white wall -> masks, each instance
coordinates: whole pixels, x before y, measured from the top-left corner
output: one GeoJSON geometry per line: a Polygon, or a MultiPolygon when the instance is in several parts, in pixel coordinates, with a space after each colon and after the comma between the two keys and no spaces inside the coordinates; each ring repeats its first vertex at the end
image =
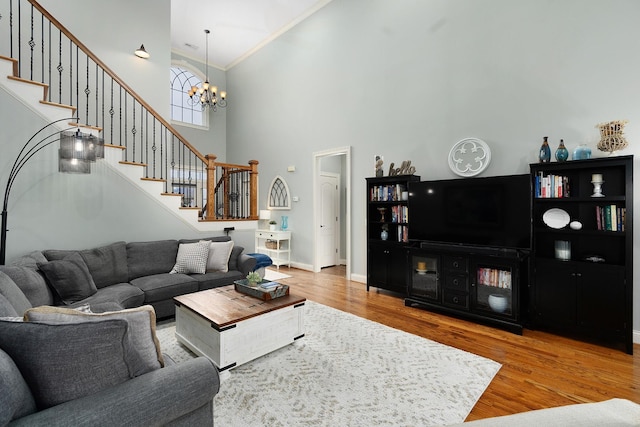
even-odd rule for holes
{"type": "MultiPolygon", "coordinates": [[[[385,176],[390,163],[411,160],[422,179],[456,177],[447,167],[447,152],[456,141],[466,137],[479,137],[490,145],[494,160],[482,176],[527,173],[529,163],[537,162],[537,152],[543,136],[549,136],[554,149],[562,137],[570,150],[580,143],[588,143],[598,156],[596,123],[628,118],[627,136],[632,145],[623,154],[638,154],[640,143],[640,59],[638,53],[640,2],[633,0],[417,0],[334,0],[314,15],[227,72],[228,91],[235,99],[227,114],[227,157],[232,163],[249,153],[260,161],[261,201],[266,201],[266,184],[276,175],[285,175],[288,164],[297,164],[295,178],[288,181],[292,194],[300,196],[289,215],[293,233],[294,261],[303,264],[312,264],[312,152],[352,145],[353,274],[366,274],[365,177],[372,175],[374,154],[385,156],[385,176]]],[[[640,293],[635,285],[634,328],[640,329],[640,293]]],[[[636,200],[640,201],[640,186],[636,186],[636,200]]],[[[636,259],[640,261],[640,250],[635,249],[636,259]]]]}

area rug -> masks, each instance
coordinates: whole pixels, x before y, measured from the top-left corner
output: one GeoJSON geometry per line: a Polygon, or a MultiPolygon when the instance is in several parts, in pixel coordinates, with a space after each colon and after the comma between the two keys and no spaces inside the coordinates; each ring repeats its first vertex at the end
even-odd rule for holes
{"type": "Polygon", "coordinates": [[[265,269],[265,274],[264,279],[272,281],[274,281],[286,278],[293,277],[289,275],[278,271],[269,269],[267,269],[269,268],[265,269]]]}
{"type": "MultiPolygon", "coordinates": [[[[463,422],[502,365],[494,361],[382,325],[308,300],[305,309],[305,337],[288,346],[232,370],[214,400],[215,425],[223,427],[296,426],[420,426],[444,425],[463,422]]],[[[195,357],[174,339],[175,327],[173,322],[157,325],[162,350],[178,362],[195,357]]]]}

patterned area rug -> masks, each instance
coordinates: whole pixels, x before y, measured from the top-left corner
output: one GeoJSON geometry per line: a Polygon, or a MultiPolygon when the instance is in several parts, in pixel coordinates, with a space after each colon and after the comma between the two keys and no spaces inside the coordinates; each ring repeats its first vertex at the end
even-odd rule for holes
{"type": "MultiPolygon", "coordinates": [[[[223,381],[219,394],[214,399],[215,426],[224,427],[293,426],[418,426],[444,425],[463,422],[502,365],[497,362],[376,323],[308,300],[305,315],[305,337],[288,346],[232,370],[229,378],[223,381]]],[[[162,350],[178,362],[194,357],[186,348],[176,342],[174,322],[158,324],[158,335],[162,350]]]]}

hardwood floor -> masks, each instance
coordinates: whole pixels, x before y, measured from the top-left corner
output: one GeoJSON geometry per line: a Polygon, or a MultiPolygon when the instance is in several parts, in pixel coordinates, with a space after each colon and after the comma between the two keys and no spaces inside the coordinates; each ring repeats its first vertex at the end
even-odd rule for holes
{"type": "Polygon", "coordinates": [[[365,284],[346,280],[344,267],[332,267],[317,273],[282,266],[279,271],[293,276],[279,281],[289,285],[292,293],[303,296],[310,300],[350,313],[497,361],[503,365],[466,420],[472,420],[568,404],[601,401],[616,397],[628,399],[640,403],[640,345],[634,345],[634,356],[621,351],[565,338],[547,333],[525,329],[522,336],[416,308],[406,307],[402,297],[372,287],[368,293],[365,284]]]}

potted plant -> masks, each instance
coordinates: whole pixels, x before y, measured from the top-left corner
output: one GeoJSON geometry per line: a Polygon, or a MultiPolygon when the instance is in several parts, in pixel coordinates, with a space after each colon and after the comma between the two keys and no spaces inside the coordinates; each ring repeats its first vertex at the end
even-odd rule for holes
{"type": "Polygon", "coordinates": [[[260,275],[257,272],[253,271],[255,272],[251,272],[246,276],[249,286],[255,287],[260,283],[262,279],[260,275]]]}
{"type": "Polygon", "coordinates": [[[275,220],[270,220],[269,223],[269,230],[272,231],[276,231],[276,227],[277,223],[275,220]]]}

